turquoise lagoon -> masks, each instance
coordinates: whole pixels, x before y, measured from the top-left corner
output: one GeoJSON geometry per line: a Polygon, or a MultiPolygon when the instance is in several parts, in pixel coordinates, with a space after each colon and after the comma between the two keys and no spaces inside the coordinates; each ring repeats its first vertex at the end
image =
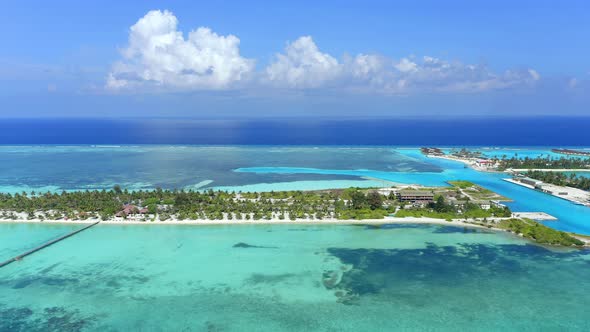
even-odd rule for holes
{"type": "MultiPolygon", "coordinates": [[[[141,225],[125,226],[99,225],[17,262],[0,269],[0,331],[369,331],[414,330],[481,331],[514,330],[581,331],[590,329],[590,317],[586,314],[590,301],[590,252],[577,250],[550,250],[502,233],[445,226],[399,225],[381,227],[321,225],[316,226],[288,225],[178,226],[141,225]]],[[[59,227],[64,234],[70,227],[41,224],[31,225],[0,224],[0,234],[15,233],[23,240],[9,242],[13,250],[25,249],[28,241],[37,241],[44,232],[49,239],[59,227]]]]}
{"type": "MultiPolygon", "coordinates": [[[[388,186],[394,183],[433,185],[447,185],[447,181],[459,179],[469,180],[495,191],[513,200],[509,205],[514,211],[543,211],[557,217],[559,221],[545,222],[549,227],[590,235],[590,208],[573,204],[567,201],[512,184],[502,180],[505,175],[479,172],[464,167],[461,163],[422,156],[418,148],[351,146],[327,146],[311,147],[289,146],[200,146],[182,145],[160,146],[156,145],[120,146],[46,146],[0,146],[0,191],[13,193],[34,190],[38,192],[67,190],[110,189],[115,183],[131,190],[162,188],[180,188],[197,190],[214,189],[245,191],[309,190],[335,188],[388,186]]],[[[549,148],[514,148],[470,147],[490,156],[525,157],[548,156],[557,157],[549,148]]]]}
{"type": "MultiPolygon", "coordinates": [[[[320,331],[461,330],[474,331],[517,330],[590,330],[590,319],[586,313],[590,302],[590,252],[586,250],[558,250],[541,247],[509,234],[445,226],[399,224],[376,227],[345,225],[291,225],[176,226],[172,225],[99,225],[0,269],[0,331],[298,331],[320,331]]],[[[394,183],[417,183],[427,185],[444,185],[451,179],[468,179],[515,200],[508,204],[516,211],[545,211],[560,218],[548,226],[590,234],[590,209],[502,181],[502,175],[476,172],[452,161],[426,158],[415,148],[369,147],[113,146],[4,146],[0,148],[0,192],[107,189],[118,183],[129,189],[170,188],[244,190],[281,190],[390,185],[394,183]]],[[[81,226],[72,225],[0,223],[0,260],[4,260],[81,226]]],[[[546,151],[541,149],[519,149],[518,157],[546,151]]]]}

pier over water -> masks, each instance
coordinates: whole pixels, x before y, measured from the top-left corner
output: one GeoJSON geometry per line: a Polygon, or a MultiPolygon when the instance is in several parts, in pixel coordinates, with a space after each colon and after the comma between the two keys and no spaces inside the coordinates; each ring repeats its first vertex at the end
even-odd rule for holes
{"type": "Polygon", "coordinates": [[[21,254],[0,263],[0,268],[5,266],[9,264],[20,260],[27,256],[28,256],[34,253],[50,246],[77,234],[94,226],[100,223],[98,220],[97,222],[87,225],[77,230],[68,233],[55,239],[45,243],[39,246],[29,250],[21,254]]]}

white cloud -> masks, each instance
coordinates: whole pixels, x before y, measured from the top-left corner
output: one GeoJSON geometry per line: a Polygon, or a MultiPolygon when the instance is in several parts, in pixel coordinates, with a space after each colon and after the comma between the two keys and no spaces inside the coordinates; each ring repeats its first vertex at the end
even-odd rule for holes
{"type": "Polygon", "coordinates": [[[221,36],[204,26],[190,32],[186,38],[178,28],[178,20],[171,12],[155,10],[149,12],[130,27],[128,45],[121,51],[122,59],[114,64],[107,76],[106,86],[113,90],[137,90],[148,89],[169,90],[203,90],[237,88],[257,88],[265,92],[268,88],[281,87],[296,89],[315,89],[326,88],[348,92],[391,94],[466,92],[488,91],[513,87],[534,85],[540,78],[539,73],[532,69],[508,70],[498,74],[483,64],[467,64],[457,61],[450,61],[430,56],[419,58],[413,56],[396,59],[374,54],[361,54],[339,58],[321,50],[310,36],[303,36],[286,46],[263,70],[256,72],[254,60],[240,56],[240,40],[234,35],[221,36]]]}
{"type": "Polygon", "coordinates": [[[357,78],[368,78],[373,77],[377,74],[383,70],[385,59],[379,56],[375,55],[358,54],[352,61],[349,65],[348,69],[352,75],[357,78]]]}
{"type": "Polygon", "coordinates": [[[402,58],[395,66],[395,68],[399,71],[404,73],[408,72],[412,72],[417,70],[417,64],[413,62],[406,58],[402,58]]]}
{"type": "MultiPolygon", "coordinates": [[[[407,58],[403,58],[398,61],[393,59],[381,58],[380,70],[373,72],[368,80],[371,84],[365,87],[365,92],[377,92],[387,94],[405,94],[427,92],[473,92],[507,88],[513,86],[534,84],[541,77],[533,70],[516,70],[507,71],[502,74],[496,74],[484,65],[464,64],[460,62],[451,62],[425,55],[421,60],[411,60],[407,58]]],[[[354,89],[363,91],[361,85],[365,82],[347,82],[348,85],[359,85],[354,89]]]]}
{"type": "Polygon", "coordinates": [[[310,37],[302,37],[286,47],[284,54],[278,54],[275,61],[266,68],[266,82],[270,82],[274,85],[296,88],[338,88],[348,91],[388,94],[405,94],[427,92],[475,92],[501,89],[521,85],[531,85],[540,79],[540,75],[533,69],[519,70],[509,70],[498,75],[484,65],[463,64],[457,61],[451,62],[430,56],[425,56],[418,60],[403,58],[397,60],[377,55],[360,54],[353,57],[345,57],[340,61],[330,54],[322,53],[310,37]]]}
{"type": "Polygon", "coordinates": [[[478,64],[464,64],[460,62],[451,62],[428,56],[424,56],[421,62],[415,63],[411,66],[407,65],[402,68],[396,67],[400,72],[398,76],[405,80],[404,89],[412,91],[455,92],[473,92],[507,88],[511,86],[532,84],[539,79],[538,73],[531,69],[523,70],[508,70],[501,74],[494,73],[487,66],[478,64]],[[410,68],[412,70],[404,70],[410,68]]]}
{"type": "Polygon", "coordinates": [[[324,83],[334,79],[341,73],[341,65],[337,59],[326,53],[322,53],[318,48],[310,36],[303,36],[286,46],[284,54],[277,54],[275,61],[268,66],[265,71],[267,81],[274,83],[281,86],[286,86],[300,88],[318,87],[324,83]]]}
{"type": "Polygon", "coordinates": [[[540,74],[538,74],[538,72],[532,69],[528,69],[528,72],[532,78],[532,79],[536,81],[540,79],[540,74]]]}
{"type": "Polygon", "coordinates": [[[177,30],[178,20],[171,12],[154,10],[149,12],[134,25],[130,29],[128,46],[122,52],[123,60],[113,65],[112,69],[107,78],[107,87],[114,89],[154,86],[162,88],[183,89],[218,89],[230,87],[235,83],[248,78],[254,69],[254,61],[241,56],[239,49],[240,40],[232,35],[220,36],[208,28],[201,27],[190,32],[185,40],[181,31],[177,30]]]}

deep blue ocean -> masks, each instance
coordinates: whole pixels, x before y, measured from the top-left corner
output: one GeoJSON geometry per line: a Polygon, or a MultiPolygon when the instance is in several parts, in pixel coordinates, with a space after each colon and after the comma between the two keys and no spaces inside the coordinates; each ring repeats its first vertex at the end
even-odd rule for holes
{"type": "Polygon", "coordinates": [[[427,145],[494,146],[590,146],[590,117],[530,117],[526,118],[447,118],[443,120],[421,119],[305,119],[301,118],[258,120],[138,119],[0,119],[0,144],[211,144],[266,145],[384,145],[407,146],[427,145]]]}

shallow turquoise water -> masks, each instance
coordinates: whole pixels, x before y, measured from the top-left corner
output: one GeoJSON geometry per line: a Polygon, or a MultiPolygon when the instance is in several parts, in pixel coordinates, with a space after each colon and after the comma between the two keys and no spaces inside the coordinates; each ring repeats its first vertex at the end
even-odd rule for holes
{"type": "MultiPolygon", "coordinates": [[[[166,331],[328,331],[445,330],[490,331],[503,329],[514,330],[589,330],[590,324],[587,309],[590,304],[590,253],[586,251],[550,251],[509,235],[438,226],[394,225],[384,227],[275,225],[245,226],[125,226],[99,225],[0,270],[0,331],[117,331],[121,330],[166,331]]],[[[42,225],[31,225],[35,232],[54,232],[42,225]]],[[[9,225],[0,224],[0,234],[10,231],[9,225]]]]}
{"type": "Polygon", "coordinates": [[[571,173],[575,174],[580,177],[590,178],[590,171],[586,171],[588,172],[562,172],[565,174],[569,176],[571,173]]]}
{"type": "Polygon", "coordinates": [[[0,223],[0,262],[13,257],[26,251],[34,248],[52,239],[60,236],[69,231],[79,228],[77,225],[46,225],[40,228],[38,224],[8,223],[0,223]]]}

